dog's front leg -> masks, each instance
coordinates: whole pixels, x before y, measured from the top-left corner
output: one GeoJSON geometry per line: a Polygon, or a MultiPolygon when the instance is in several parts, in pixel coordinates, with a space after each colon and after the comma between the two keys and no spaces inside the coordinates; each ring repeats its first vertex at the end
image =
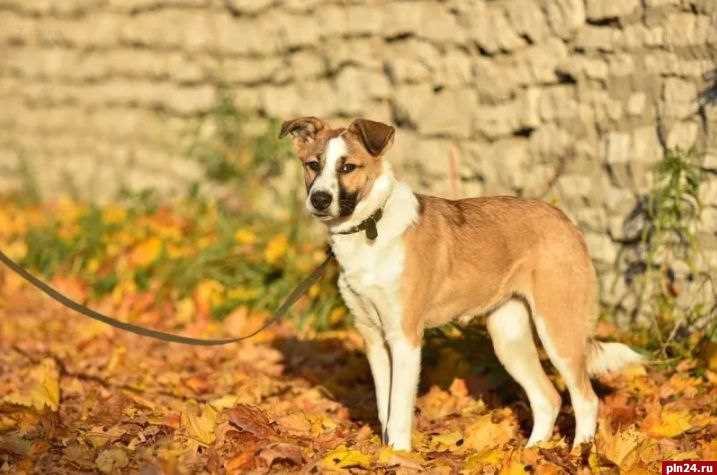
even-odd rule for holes
{"type": "Polygon", "coordinates": [[[390,389],[391,368],[388,350],[380,324],[380,319],[377,313],[370,303],[358,295],[342,275],[338,280],[338,286],[344,300],[354,317],[354,323],[357,329],[364,339],[366,356],[373,376],[378,413],[378,417],[381,427],[381,439],[386,443],[386,425],[388,420],[390,389]]]}
{"type": "Polygon", "coordinates": [[[411,437],[416,396],[419,380],[421,356],[421,344],[414,345],[406,336],[401,329],[386,335],[391,355],[391,391],[389,411],[389,418],[387,426],[388,442],[395,450],[411,450],[411,437]]]}
{"type": "Polygon", "coordinates": [[[363,337],[365,344],[365,351],[373,377],[375,388],[378,416],[381,426],[381,436],[383,441],[387,442],[386,430],[389,412],[389,405],[391,374],[391,368],[388,350],[381,330],[375,326],[356,322],[356,327],[363,337]]]}

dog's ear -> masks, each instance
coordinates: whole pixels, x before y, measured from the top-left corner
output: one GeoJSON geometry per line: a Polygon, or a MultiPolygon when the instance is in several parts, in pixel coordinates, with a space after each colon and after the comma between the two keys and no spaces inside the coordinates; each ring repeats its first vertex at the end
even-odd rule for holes
{"type": "Polygon", "coordinates": [[[358,136],[366,149],[370,154],[376,157],[382,155],[392,142],[395,132],[394,127],[378,122],[365,119],[356,119],[349,125],[348,130],[358,136]]]}
{"type": "Polygon", "coordinates": [[[290,134],[295,139],[297,139],[305,143],[313,142],[317,133],[325,127],[325,124],[322,120],[315,117],[303,117],[290,120],[283,123],[279,134],[279,138],[282,138],[290,134]]]}

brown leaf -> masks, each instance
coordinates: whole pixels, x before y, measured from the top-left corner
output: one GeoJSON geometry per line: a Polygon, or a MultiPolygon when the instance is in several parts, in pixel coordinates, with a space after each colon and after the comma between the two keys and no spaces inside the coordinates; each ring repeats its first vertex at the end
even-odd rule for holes
{"type": "Polygon", "coordinates": [[[300,465],[303,460],[302,452],[300,447],[296,445],[287,443],[275,443],[261,450],[258,457],[263,460],[269,468],[275,463],[273,462],[285,460],[290,462],[295,465],[300,465]]]}
{"type": "Polygon", "coordinates": [[[205,394],[211,390],[211,385],[207,380],[206,376],[198,375],[194,375],[184,380],[184,385],[191,389],[194,392],[198,394],[205,394]]]}
{"type": "Polygon", "coordinates": [[[282,432],[285,432],[295,436],[308,436],[311,432],[311,423],[303,412],[293,412],[295,413],[288,414],[277,419],[277,423],[280,425],[282,432]]]}
{"type": "Polygon", "coordinates": [[[263,411],[256,407],[245,404],[239,404],[229,412],[229,420],[233,425],[242,430],[250,433],[259,438],[266,438],[276,434],[275,430],[271,426],[268,418],[263,411]]]}
{"type": "Polygon", "coordinates": [[[255,459],[256,447],[256,443],[250,443],[243,447],[243,450],[235,454],[223,464],[225,469],[228,473],[241,473],[252,466],[255,459]]]}
{"type": "Polygon", "coordinates": [[[125,467],[129,464],[129,458],[123,449],[119,448],[113,448],[111,449],[105,450],[100,453],[95,461],[97,468],[103,473],[107,473],[116,472],[125,467]]]}

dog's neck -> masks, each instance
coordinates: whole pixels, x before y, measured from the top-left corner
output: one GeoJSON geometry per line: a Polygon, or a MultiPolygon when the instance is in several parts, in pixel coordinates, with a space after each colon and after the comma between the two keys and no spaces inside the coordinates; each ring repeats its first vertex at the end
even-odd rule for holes
{"type": "Polygon", "coordinates": [[[418,201],[408,185],[397,180],[394,176],[389,164],[384,162],[383,171],[374,183],[370,191],[364,199],[360,200],[350,218],[344,222],[328,227],[332,244],[343,242],[362,243],[373,246],[374,240],[369,239],[364,232],[341,234],[358,227],[364,222],[377,214],[377,210],[382,210],[380,219],[376,222],[377,234],[376,242],[383,242],[401,236],[409,224],[414,222],[418,214],[418,201]]]}
{"type": "Polygon", "coordinates": [[[358,202],[350,218],[338,224],[329,226],[329,232],[333,234],[337,234],[345,232],[357,226],[375,214],[378,209],[384,208],[395,187],[398,183],[394,176],[390,165],[384,161],[382,173],[375,181],[368,194],[358,202]]]}

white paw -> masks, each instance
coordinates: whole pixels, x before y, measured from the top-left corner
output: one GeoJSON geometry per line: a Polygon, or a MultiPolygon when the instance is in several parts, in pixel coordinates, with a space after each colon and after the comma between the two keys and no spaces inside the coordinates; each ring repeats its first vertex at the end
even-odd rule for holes
{"type": "Polygon", "coordinates": [[[389,442],[390,447],[395,450],[407,451],[411,451],[411,444],[410,440],[396,440],[398,441],[393,441],[389,442]]]}
{"type": "Polygon", "coordinates": [[[411,451],[411,434],[410,430],[391,430],[390,427],[387,431],[389,444],[394,450],[398,450],[411,451]]]}

